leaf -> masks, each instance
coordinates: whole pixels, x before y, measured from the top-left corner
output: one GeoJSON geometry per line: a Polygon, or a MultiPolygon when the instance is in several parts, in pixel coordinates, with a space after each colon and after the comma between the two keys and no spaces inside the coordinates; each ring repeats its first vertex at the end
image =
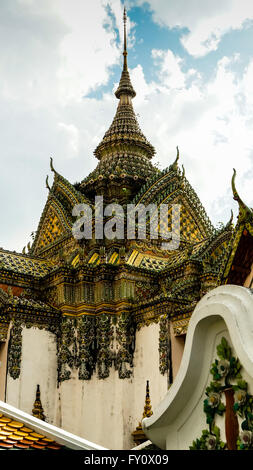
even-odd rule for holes
{"type": "Polygon", "coordinates": [[[213,431],[213,432],[215,435],[217,439],[218,441],[220,437],[220,429],[216,426],[214,426],[213,431]]]}
{"type": "Polygon", "coordinates": [[[224,412],[226,408],[224,404],[223,403],[219,403],[219,405],[217,409],[219,410],[217,411],[224,412]]]}
{"type": "Polygon", "coordinates": [[[217,347],[217,352],[218,356],[222,359],[225,359],[230,360],[231,356],[231,349],[228,344],[226,339],[223,337],[222,336],[221,342],[217,347]]]}

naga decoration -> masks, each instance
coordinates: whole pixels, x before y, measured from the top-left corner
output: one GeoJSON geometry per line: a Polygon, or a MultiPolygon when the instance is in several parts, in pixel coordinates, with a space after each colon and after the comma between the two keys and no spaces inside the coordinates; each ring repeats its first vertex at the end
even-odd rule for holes
{"type": "Polygon", "coordinates": [[[117,324],[116,331],[116,339],[119,345],[119,349],[116,356],[115,365],[116,369],[118,370],[119,378],[123,379],[128,378],[132,375],[132,370],[127,369],[127,363],[132,369],[133,365],[133,357],[135,346],[135,325],[133,321],[132,316],[128,313],[122,313],[122,314],[117,324]]]}
{"type": "Polygon", "coordinates": [[[206,421],[208,425],[208,429],[203,430],[201,437],[196,439],[189,448],[192,450],[242,450],[253,449],[253,397],[248,391],[248,385],[241,375],[241,370],[242,366],[237,358],[233,356],[232,351],[226,339],[223,337],[217,348],[217,354],[220,359],[215,359],[211,369],[213,380],[206,389],[206,394],[207,398],[204,401],[204,411],[206,415],[206,421]],[[220,429],[215,423],[215,419],[217,415],[223,416],[225,412],[225,427],[226,443],[221,440],[220,429]],[[239,426],[238,417],[241,418],[240,431],[239,426]],[[225,405],[222,400],[223,393],[225,397],[225,405]]]}

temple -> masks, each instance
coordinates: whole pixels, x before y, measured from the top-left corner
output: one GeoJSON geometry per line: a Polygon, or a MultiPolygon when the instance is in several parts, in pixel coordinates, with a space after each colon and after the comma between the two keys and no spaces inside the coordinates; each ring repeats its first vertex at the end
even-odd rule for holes
{"type": "Polygon", "coordinates": [[[168,167],[161,171],[151,163],[155,150],[140,128],[132,103],[136,94],[129,75],[127,56],[126,14],[124,10],[124,37],[123,68],[118,88],[115,93],[119,103],[112,123],[93,153],[98,162],[94,171],[77,184],[72,184],[58,172],[55,164],[51,159],[50,166],[55,180],[50,188],[47,177],[48,197],[32,242],[20,254],[0,248],[0,400],[29,414],[33,414],[46,422],[110,449],[129,449],[146,439],[140,427],[144,405],[155,409],[176,377],[182,357],[189,320],[199,300],[210,290],[226,283],[251,286],[253,277],[253,213],[242,201],[236,190],[234,172],[232,184],[233,194],[239,205],[239,215],[235,228],[231,219],[219,229],[215,228],[180,165],[179,149],[174,158],[168,157],[168,167]],[[152,238],[148,226],[146,238],[97,238],[93,226],[91,239],[78,239],[73,236],[72,229],[74,221],[73,208],[83,203],[93,211],[97,196],[103,196],[104,204],[133,205],[168,205],[168,220],[171,227],[173,205],[180,206],[180,242],[175,250],[164,250],[162,237],[152,238]],[[149,384],[145,404],[145,393],[147,380],[149,384]]]}

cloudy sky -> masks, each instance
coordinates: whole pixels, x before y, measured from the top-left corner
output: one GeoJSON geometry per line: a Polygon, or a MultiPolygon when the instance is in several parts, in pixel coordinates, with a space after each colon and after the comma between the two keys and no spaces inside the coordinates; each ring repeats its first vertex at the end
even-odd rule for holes
{"type": "MultiPolygon", "coordinates": [[[[0,151],[1,167],[0,206],[1,214],[0,245],[6,249],[19,251],[31,240],[30,235],[36,228],[47,197],[45,182],[47,173],[52,178],[49,167],[50,156],[54,157],[54,165],[58,172],[74,183],[83,179],[97,164],[93,151],[112,121],[118,103],[113,93],[120,77],[122,62],[122,1],[116,0],[0,0],[0,151]]],[[[128,0],[129,67],[133,84],[137,94],[134,105],[142,130],[157,150],[155,160],[162,168],[167,167],[175,158],[177,144],[180,150],[181,163],[185,166],[186,176],[198,194],[213,223],[227,222],[232,207],[237,214],[237,207],[232,198],[230,182],[234,166],[237,170],[237,186],[240,194],[248,205],[253,206],[252,182],[253,178],[253,0],[128,0]]]]}

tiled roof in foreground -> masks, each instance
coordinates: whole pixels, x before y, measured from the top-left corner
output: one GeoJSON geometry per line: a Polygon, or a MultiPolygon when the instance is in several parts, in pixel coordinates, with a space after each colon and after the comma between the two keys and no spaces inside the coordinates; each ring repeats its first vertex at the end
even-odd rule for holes
{"type": "Polygon", "coordinates": [[[0,413],[0,450],[5,449],[46,449],[59,450],[64,447],[53,440],[45,437],[45,435],[34,432],[32,429],[26,427],[22,422],[16,421],[0,413]]]}
{"type": "Polygon", "coordinates": [[[78,450],[106,450],[106,449],[68,432],[34,417],[12,406],[0,401],[0,450],[30,450],[28,449],[43,450],[47,449],[52,450],[71,449],[78,450]]]}

